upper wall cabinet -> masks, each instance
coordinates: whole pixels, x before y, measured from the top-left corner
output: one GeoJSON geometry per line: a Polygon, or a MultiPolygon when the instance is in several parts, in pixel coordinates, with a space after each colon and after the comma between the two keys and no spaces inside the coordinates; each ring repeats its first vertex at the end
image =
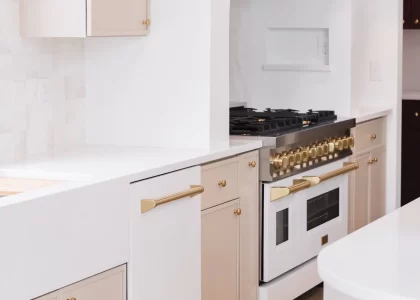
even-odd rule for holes
{"type": "Polygon", "coordinates": [[[149,0],[20,0],[20,31],[22,37],[88,37],[111,36],[139,36],[148,34],[150,25],[149,12],[149,0]]]}
{"type": "Polygon", "coordinates": [[[404,20],[404,29],[420,29],[420,1],[418,0],[404,0],[404,12],[403,16],[404,20]]]}

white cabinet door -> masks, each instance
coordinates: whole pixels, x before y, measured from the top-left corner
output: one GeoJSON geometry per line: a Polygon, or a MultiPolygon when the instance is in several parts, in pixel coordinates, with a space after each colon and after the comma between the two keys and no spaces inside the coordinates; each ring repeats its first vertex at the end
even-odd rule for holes
{"type": "Polygon", "coordinates": [[[147,0],[87,0],[87,36],[119,36],[142,35],[147,33],[148,27],[146,21],[148,18],[148,13],[147,0]]]}
{"type": "Polygon", "coordinates": [[[128,279],[129,300],[196,300],[201,298],[201,198],[199,194],[192,197],[188,196],[171,202],[160,205],[142,214],[141,209],[142,200],[149,199],[160,199],[186,191],[190,191],[192,185],[199,185],[201,181],[199,166],[131,184],[130,190],[131,208],[131,258],[128,267],[129,281],[128,279]]]}

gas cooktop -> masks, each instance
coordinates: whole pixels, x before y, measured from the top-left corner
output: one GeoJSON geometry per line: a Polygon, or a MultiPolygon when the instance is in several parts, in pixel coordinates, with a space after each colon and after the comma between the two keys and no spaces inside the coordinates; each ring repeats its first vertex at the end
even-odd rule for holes
{"type": "Polygon", "coordinates": [[[276,136],[310,127],[336,121],[337,117],[334,111],[317,111],[309,110],[306,112],[301,112],[291,109],[272,109],[268,108],[263,111],[256,111],[258,109],[241,107],[230,108],[230,135],[257,136],[276,136]]]}

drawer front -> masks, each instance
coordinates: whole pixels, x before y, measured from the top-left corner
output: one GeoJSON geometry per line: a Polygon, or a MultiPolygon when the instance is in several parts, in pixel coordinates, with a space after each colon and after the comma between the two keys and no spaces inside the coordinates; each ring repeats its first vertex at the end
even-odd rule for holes
{"type": "Polygon", "coordinates": [[[374,147],[382,145],[385,143],[385,118],[378,119],[363,123],[357,126],[355,130],[355,136],[356,140],[355,145],[355,153],[358,154],[367,150],[374,147]]]}
{"type": "Polygon", "coordinates": [[[124,266],[117,268],[82,281],[65,288],[61,291],[62,299],[92,300],[126,300],[126,266],[124,266]]]}
{"type": "Polygon", "coordinates": [[[402,123],[403,133],[408,131],[409,132],[415,132],[419,130],[420,130],[420,101],[418,100],[404,100],[402,106],[402,123]]]}
{"type": "Polygon", "coordinates": [[[202,210],[219,205],[220,204],[235,199],[239,197],[238,186],[238,165],[237,161],[228,161],[223,164],[223,162],[205,166],[202,169],[202,182],[205,188],[205,192],[202,197],[202,210]]]}

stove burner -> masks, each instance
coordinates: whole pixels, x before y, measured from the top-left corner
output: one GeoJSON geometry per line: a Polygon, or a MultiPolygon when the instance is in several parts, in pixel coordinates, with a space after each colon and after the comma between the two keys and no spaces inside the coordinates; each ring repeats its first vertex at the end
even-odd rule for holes
{"type": "Polygon", "coordinates": [[[299,111],[291,109],[274,109],[268,108],[261,112],[251,108],[238,107],[240,108],[230,108],[230,135],[253,135],[274,136],[290,132],[299,130],[303,128],[333,121],[337,119],[334,111],[317,111],[309,110],[305,113],[300,113],[299,111]]]}

